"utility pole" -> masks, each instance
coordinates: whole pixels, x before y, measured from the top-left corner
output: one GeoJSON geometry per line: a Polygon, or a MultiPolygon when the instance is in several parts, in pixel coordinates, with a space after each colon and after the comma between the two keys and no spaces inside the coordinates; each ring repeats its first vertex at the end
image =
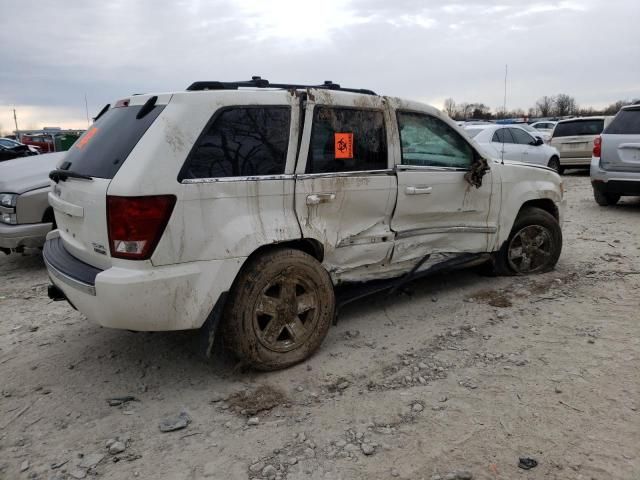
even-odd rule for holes
{"type": "Polygon", "coordinates": [[[18,130],[19,132],[17,118],[15,107],[13,110],[14,121],[15,123],[16,134],[16,138],[19,142],[19,135],[18,130]]]}
{"type": "Polygon", "coordinates": [[[84,98],[85,102],[85,106],[87,125],[87,129],[89,129],[90,125],[88,109],[88,107],[87,96],[85,92],[84,98]]]}

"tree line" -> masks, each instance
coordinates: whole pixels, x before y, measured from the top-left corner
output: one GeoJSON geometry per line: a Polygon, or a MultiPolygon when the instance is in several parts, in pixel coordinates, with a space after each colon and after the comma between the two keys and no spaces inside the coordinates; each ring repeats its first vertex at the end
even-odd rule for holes
{"type": "Polygon", "coordinates": [[[554,96],[544,96],[538,99],[533,106],[526,111],[521,108],[505,111],[501,106],[494,111],[484,103],[468,102],[456,103],[453,98],[447,98],[444,103],[444,110],[452,119],[459,120],[479,119],[484,120],[526,117],[530,118],[603,115],[613,115],[619,111],[622,106],[631,104],[638,100],[619,100],[602,109],[597,109],[593,107],[581,107],[576,103],[575,98],[567,94],[562,93],[554,96]]]}

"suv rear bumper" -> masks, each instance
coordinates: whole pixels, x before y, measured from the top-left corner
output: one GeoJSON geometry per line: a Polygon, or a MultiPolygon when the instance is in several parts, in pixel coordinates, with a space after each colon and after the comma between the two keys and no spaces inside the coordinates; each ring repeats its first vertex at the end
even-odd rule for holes
{"type": "Polygon", "coordinates": [[[593,188],[603,193],[608,193],[617,194],[623,196],[640,196],[640,172],[609,171],[601,168],[599,164],[600,159],[594,157],[592,160],[590,173],[591,181],[593,188]]]}
{"type": "Polygon", "coordinates": [[[196,329],[202,326],[221,294],[228,291],[244,259],[199,262],[159,267],[140,265],[144,269],[133,269],[114,266],[106,270],[100,270],[77,259],[66,251],[55,230],[49,235],[44,247],[44,258],[52,283],[62,291],[70,303],[90,320],[104,327],[142,331],[162,331],[196,329]]]}
{"type": "Polygon", "coordinates": [[[52,227],[52,223],[22,224],[12,225],[0,223],[0,248],[6,248],[13,249],[21,247],[26,247],[37,248],[42,247],[47,233],[51,231],[52,227]]]}

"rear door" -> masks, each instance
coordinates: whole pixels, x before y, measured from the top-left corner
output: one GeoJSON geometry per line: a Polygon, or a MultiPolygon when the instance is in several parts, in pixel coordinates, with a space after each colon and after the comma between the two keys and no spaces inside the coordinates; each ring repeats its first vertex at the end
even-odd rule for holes
{"type": "Polygon", "coordinates": [[[398,180],[398,198],[391,225],[396,234],[396,243],[392,261],[398,263],[421,258],[427,254],[472,253],[487,251],[490,235],[496,231],[496,215],[490,216],[491,197],[493,180],[491,169],[486,173],[479,188],[470,185],[464,178],[480,155],[456,130],[441,119],[427,113],[400,110],[396,113],[401,141],[401,159],[396,168],[398,180]]]}
{"type": "Polygon", "coordinates": [[[396,196],[396,181],[388,154],[392,136],[389,126],[389,116],[382,97],[310,91],[306,107],[303,134],[296,172],[296,211],[303,236],[319,240],[324,246],[324,264],[337,281],[359,279],[349,277],[349,272],[388,260],[393,246],[393,235],[390,228],[390,219],[396,196]]]}
{"type": "Polygon", "coordinates": [[[600,166],[606,170],[635,172],[640,171],[640,105],[623,109],[616,116],[611,123],[605,130],[602,137],[600,166]]]}
{"type": "Polygon", "coordinates": [[[141,113],[143,105],[150,97],[140,95],[119,103],[105,113],[78,139],[67,153],[59,167],[70,172],[90,177],[86,179],[79,179],[70,177],[55,184],[49,195],[49,202],[53,208],[59,233],[67,250],[74,256],[84,262],[102,269],[108,268],[111,264],[108,240],[106,212],[106,199],[108,186],[120,168],[147,130],[160,114],[170,99],[170,95],[159,96],[153,107],[143,115],[141,113]]]}
{"type": "Polygon", "coordinates": [[[523,161],[524,157],[524,147],[518,143],[511,133],[511,129],[507,128],[500,128],[495,131],[492,138],[492,145],[498,150],[498,158],[507,160],[518,161],[523,161]]]}

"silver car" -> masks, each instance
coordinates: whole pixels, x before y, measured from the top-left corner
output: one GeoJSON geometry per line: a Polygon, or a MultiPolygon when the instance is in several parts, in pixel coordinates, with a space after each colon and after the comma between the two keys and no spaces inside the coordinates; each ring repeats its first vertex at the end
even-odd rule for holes
{"type": "Polygon", "coordinates": [[[602,206],[613,205],[617,203],[621,196],[640,196],[640,101],[635,104],[622,108],[602,134],[595,140],[591,165],[591,180],[596,202],[602,206]]]}
{"type": "Polygon", "coordinates": [[[47,232],[52,230],[55,222],[53,212],[49,205],[47,196],[50,189],[49,173],[64,156],[66,152],[52,153],[18,158],[0,163],[0,250],[8,255],[12,251],[22,251],[25,247],[38,248],[43,246],[47,232]]]}

